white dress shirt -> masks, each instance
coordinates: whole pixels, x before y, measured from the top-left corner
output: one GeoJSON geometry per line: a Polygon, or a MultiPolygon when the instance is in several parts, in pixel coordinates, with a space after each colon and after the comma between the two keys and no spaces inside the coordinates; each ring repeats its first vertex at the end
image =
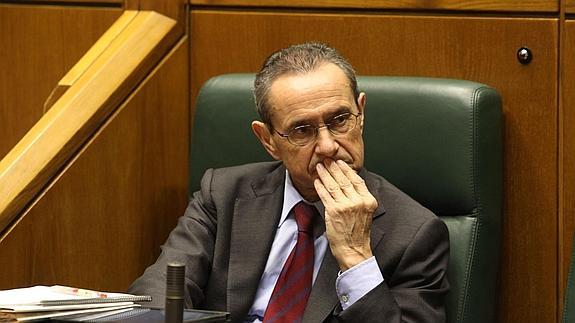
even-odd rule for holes
{"type": "MultiPolygon", "coordinates": [[[[284,196],[282,212],[276,233],[267,262],[256,293],[254,301],[245,322],[261,323],[275,285],[286,261],[296,244],[298,230],[292,209],[298,202],[304,200],[292,183],[289,174],[286,169],[284,196]]],[[[374,256],[338,275],[336,282],[336,291],[343,311],[382,282],[383,278],[374,256]]],[[[315,281],[328,246],[328,242],[325,232],[314,240],[314,260],[313,283],[315,281]]]]}

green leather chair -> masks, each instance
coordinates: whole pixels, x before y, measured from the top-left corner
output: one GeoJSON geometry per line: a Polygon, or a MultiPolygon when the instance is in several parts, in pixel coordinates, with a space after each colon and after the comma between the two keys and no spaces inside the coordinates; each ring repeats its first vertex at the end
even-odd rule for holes
{"type": "Polygon", "coordinates": [[[573,245],[573,249],[572,253],[567,285],[566,292],[565,302],[563,310],[563,323],[571,323],[575,322],[575,238],[574,236],[573,245]]]}
{"type": "MultiPolygon", "coordinates": [[[[451,249],[448,276],[451,286],[447,301],[448,322],[495,322],[500,246],[502,206],[502,115],[500,97],[494,89],[482,84],[459,80],[401,77],[358,77],[360,90],[368,93],[364,134],[365,148],[365,166],[370,170],[383,176],[442,218],[449,228],[451,249]]],[[[250,121],[258,119],[251,91],[254,74],[231,74],[214,77],[204,85],[197,100],[192,138],[190,191],[198,190],[201,177],[206,168],[228,166],[271,159],[251,132],[250,121]]]]}

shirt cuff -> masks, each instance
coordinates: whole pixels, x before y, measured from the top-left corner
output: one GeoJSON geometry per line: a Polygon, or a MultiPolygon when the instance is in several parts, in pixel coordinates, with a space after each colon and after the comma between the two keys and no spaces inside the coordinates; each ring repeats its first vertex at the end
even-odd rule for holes
{"type": "Polygon", "coordinates": [[[345,310],[366,294],[384,281],[384,280],[374,256],[373,256],[342,273],[340,272],[336,280],[336,291],[343,310],[345,310]]]}

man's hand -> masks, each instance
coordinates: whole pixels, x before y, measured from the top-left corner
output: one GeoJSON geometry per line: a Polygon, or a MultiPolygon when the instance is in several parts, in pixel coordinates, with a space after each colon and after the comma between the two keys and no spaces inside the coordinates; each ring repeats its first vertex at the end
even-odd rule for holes
{"type": "Polygon", "coordinates": [[[370,232],[373,213],[378,206],[377,201],[368,190],[363,179],[343,161],[326,160],[324,165],[320,163],[316,165],[319,178],[314,181],[315,188],[325,207],[325,219],[327,238],[330,244],[330,248],[342,271],[346,270],[373,256],[370,244],[370,232]]]}

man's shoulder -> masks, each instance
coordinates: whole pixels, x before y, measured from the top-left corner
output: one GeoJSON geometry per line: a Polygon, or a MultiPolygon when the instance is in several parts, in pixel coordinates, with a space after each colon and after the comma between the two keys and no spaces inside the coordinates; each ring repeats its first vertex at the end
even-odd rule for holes
{"type": "Polygon", "coordinates": [[[282,182],[285,175],[285,169],[282,162],[275,161],[273,162],[264,162],[252,163],[228,167],[211,169],[207,170],[202,181],[202,186],[205,190],[208,186],[211,191],[217,190],[242,196],[246,194],[250,195],[261,189],[265,191],[267,188],[274,189],[282,182]]]}
{"type": "Polygon", "coordinates": [[[258,162],[232,166],[228,167],[218,168],[213,169],[213,176],[222,177],[226,177],[230,179],[235,178],[239,179],[242,178],[250,178],[259,177],[266,174],[271,173],[284,165],[278,161],[272,161],[270,162],[258,162]]]}
{"type": "Polygon", "coordinates": [[[421,223],[437,217],[432,211],[427,208],[383,177],[377,174],[368,171],[366,174],[365,179],[370,190],[373,190],[372,194],[374,194],[379,203],[382,203],[386,214],[390,217],[398,216],[413,223],[413,221],[421,223]]]}
{"type": "Polygon", "coordinates": [[[441,241],[441,243],[449,242],[447,225],[430,210],[424,206],[381,176],[369,172],[365,179],[369,183],[375,187],[376,198],[384,209],[384,213],[374,219],[373,225],[386,233],[383,238],[386,251],[394,251],[399,255],[403,253],[407,247],[417,241],[424,241],[424,243],[431,241],[441,241]]]}

